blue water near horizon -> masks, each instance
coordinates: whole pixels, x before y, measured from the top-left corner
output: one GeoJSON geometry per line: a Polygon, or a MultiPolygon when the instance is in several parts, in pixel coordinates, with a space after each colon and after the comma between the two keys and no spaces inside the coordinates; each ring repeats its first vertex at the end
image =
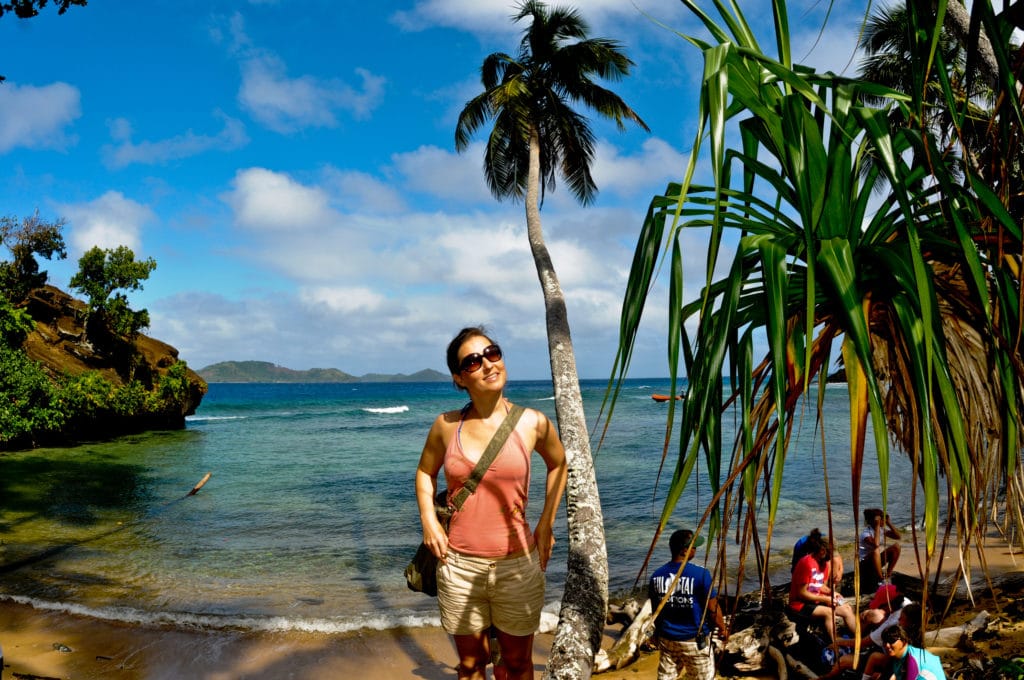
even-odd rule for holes
{"type": "MultiPolygon", "coordinates": [[[[408,590],[401,572],[421,537],[412,478],[426,432],[437,413],[461,407],[465,398],[448,383],[359,383],[355,384],[214,384],[183,431],[145,433],[102,443],[0,455],[5,494],[0,509],[0,598],[112,620],[191,627],[310,631],[328,633],[438,624],[435,600],[408,590]],[[207,471],[214,474],[197,495],[182,497],[207,471]]],[[[668,380],[627,380],[595,464],[606,528],[612,591],[630,588],[639,573],[661,513],[676,446],[658,481],[667,404],[653,402],[650,394],[668,392],[668,380]]],[[[815,525],[827,529],[820,447],[814,412],[807,412],[798,424],[787,460],[786,479],[773,541],[773,568],[784,568],[792,542],[815,525]]],[[[853,523],[849,489],[849,435],[844,386],[832,386],[827,393],[824,427],[835,533],[851,560],[853,523]]],[[[548,572],[549,609],[556,612],[564,580],[567,542],[564,503],[556,527],[557,544],[548,572]]],[[[514,401],[555,415],[550,381],[512,381],[505,392],[514,401]]],[[[694,525],[711,496],[705,479],[691,487],[678,504],[670,528],[694,525]]],[[[898,522],[909,506],[910,472],[905,456],[893,455],[890,510],[898,522]]],[[[593,424],[605,392],[605,380],[581,381],[588,421],[593,424]]],[[[529,516],[535,521],[543,493],[543,463],[535,456],[529,516]]],[[[868,464],[862,494],[865,505],[880,504],[877,469],[868,464]]],[[[667,539],[656,548],[654,565],[665,561],[667,539]]]]}

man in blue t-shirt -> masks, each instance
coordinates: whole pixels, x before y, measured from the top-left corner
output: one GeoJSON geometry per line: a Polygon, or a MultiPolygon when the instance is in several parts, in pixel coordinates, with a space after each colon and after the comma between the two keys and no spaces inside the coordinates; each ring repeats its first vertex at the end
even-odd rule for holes
{"type": "Polygon", "coordinates": [[[703,537],[695,537],[691,530],[677,530],[670,538],[670,548],[673,558],[653,573],[649,583],[649,596],[653,609],[657,614],[655,621],[655,636],[660,653],[658,680],[676,680],[684,670],[686,679],[713,680],[715,676],[714,657],[710,637],[711,629],[716,627],[724,641],[728,636],[716,599],[717,594],[709,571],[691,562],[697,547],[703,544],[703,537]],[[664,599],[664,606],[658,611],[664,599]]]}

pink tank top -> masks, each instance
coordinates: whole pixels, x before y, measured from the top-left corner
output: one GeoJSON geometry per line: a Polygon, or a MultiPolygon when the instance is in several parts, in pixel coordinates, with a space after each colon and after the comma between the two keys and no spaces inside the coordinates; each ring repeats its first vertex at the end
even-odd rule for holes
{"type": "MultiPolygon", "coordinates": [[[[530,480],[530,453],[518,433],[513,430],[475,491],[452,517],[449,529],[449,545],[459,553],[484,558],[501,557],[533,550],[534,539],[525,514],[530,480]]],[[[451,440],[445,453],[444,468],[447,487],[452,493],[460,489],[476,465],[463,454],[457,433],[451,440]]]]}

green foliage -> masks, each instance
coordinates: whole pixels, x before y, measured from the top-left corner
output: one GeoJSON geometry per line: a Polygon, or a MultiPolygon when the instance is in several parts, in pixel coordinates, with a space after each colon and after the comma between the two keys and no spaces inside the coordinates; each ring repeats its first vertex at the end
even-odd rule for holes
{"type": "Polygon", "coordinates": [[[108,303],[105,311],[110,323],[110,329],[119,336],[133,337],[142,329],[148,327],[150,322],[148,310],[133,311],[128,305],[126,297],[120,294],[115,294],[108,303]]]}
{"type": "MultiPolygon", "coordinates": [[[[1024,366],[1020,365],[1022,232],[1008,208],[1013,177],[1005,167],[983,176],[963,160],[973,149],[945,146],[943,133],[930,123],[923,81],[904,93],[876,84],[820,72],[791,62],[786,2],[773,0],[777,54],[767,54],[756,42],[737,3],[715,3],[722,19],[717,22],[692,0],[682,0],[713,38],[683,36],[703,53],[704,65],[694,149],[682,180],[652,200],[641,233],[623,305],[615,378],[625,378],[639,322],[661,261],[669,262],[668,352],[673,386],[683,367],[690,387],[679,425],[679,455],[658,530],[666,525],[702,457],[714,498],[702,518],[716,534],[742,533],[743,547],[770,545],[789,445],[802,399],[818,397],[819,416],[828,370],[841,362],[847,374],[853,515],[857,518],[863,465],[877,462],[885,505],[891,441],[909,456],[924,494],[913,494],[911,511],[923,519],[925,557],[934,557],[944,513],[948,539],[963,547],[984,541],[988,516],[1005,523],[1003,534],[1019,536],[1024,498],[1016,485],[1024,409],[1024,366]],[[709,237],[705,285],[688,300],[683,289],[684,239],[693,228],[709,237]],[[708,184],[693,181],[706,153],[710,161],[708,184]],[[877,461],[865,460],[865,438],[873,431],[877,461]],[[724,441],[727,417],[738,423],[734,441],[724,441]],[[763,505],[768,511],[767,527],[757,526],[763,505]]],[[[949,72],[938,49],[942,17],[930,16],[927,4],[907,3],[913,77],[937,68],[948,117],[964,145],[962,99],[949,85],[949,72]]],[[[1018,76],[1007,68],[1005,44],[994,43],[1003,91],[997,125],[1004,155],[1018,157],[1024,118],[1018,105],[1018,76]]],[[[976,3],[973,10],[990,35],[1006,35],[988,3],[976,3]]]]}
{"type": "Polygon", "coordinates": [[[187,363],[183,361],[177,361],[165,373],[158,376],[153,390],[148,393],[146,402],[147,410],[158,413],[171,408],[176,408],[188,398],[190,387],[187,371],[187,363]]]}
{"type": "Polygon", "coordinates": [[[113,400],[116,390],[115,386],[96,372],[87,372],[80,375],[65,379],[56,397],[59,404],[68,414],[74,414],[74,419],[91,420],[107,413],[113,400]]]}
{"type": "Polygon", "coordinates": [[[14,307],[8,300],[0,297],[0,347],[19,348],[27,336],[34,329],[34,324],[30,315],[23,309],[14,307]]]}
{"type": "Polygon", "coordinates": [[[114,249],[91,248],[79,260],[79,270],[71,279],[70,286],[86,295],[89,308],[90,321],[98,319],[105,330],[123,336],[132,337],[150,322],[147,310],[133,311],[128,305],[127,297],[120,290],[140,290],[143,282],[157,266],[152,258],[136,262],[134,252],[124,245],[114,249]]]}
{"type": "Polygon", "coordinates": [[[66,423],[66,413],[59,405],[52,383],[39,364],[30,360],[23,352],[0,345],[0,395],[4,395],[0,402],[0,443],[22,442],[33,443],[42,435],[59,431],[66,423]]]}
{"type": "Polygon", "coordinates": [[[94,371],[51,379],[38,364],[27,359],[23,352],[0,347],[0,394],[5,395],[0,407],[0,449],[6,444],[34,444],[40,441],[62,440],[68,438],[61,434],[70,431],[89,432],[101,424],[116,420],[137,419],[143,423],[149,415],[156,417],[180,412],[189,392],[187,364],[180,361],[169,368],[165,375],[158,376],[152,390],[138,379],[117,385],[94,371]]]}
{"type": "Polygon", "coordinates": [[[133,380],[121,385],[110,382],[95,372],[88,372],[65,380],[57,396],[62,407],[77,420],[94,420],[113,417],[130,417],[161,413],[179,408],[188,391],[188,385],[184,362],[179,362],[169,369],[168,377],[158,377],[156,386],[151,390],[138,380],[133,380]]]}
{"type": "Polygon", "coordinates": [[[15,303],[22,301],[30,290],[45,284],[47,280],[47,273],[39,269],[36,255],[49,259],[55,256],[61,259],[67,257],[62,232],[65,222],[62,218],[50,223],[40,219],[38,212],[32,216],[24,219],[19,223],[15,217],[0,217],[0,242],[12,253],[12,261],[0,263],[0,294],[15,303]]]}
{"type": "Polygon", "coordinates": [[[117,431],[109,426],[113,422],[147,422],[149,416],[159,421],[169,415],[180,414],[190,393],[187,363],[179,360],[163,374],[157,376],[151,389],[139,379],[117,385],[93,370],[76,376],[50,377],[37,362],[32,361],[20,350],[0,345],[0,449],[66,441],[101,428],[103,432],[117,431]]]}

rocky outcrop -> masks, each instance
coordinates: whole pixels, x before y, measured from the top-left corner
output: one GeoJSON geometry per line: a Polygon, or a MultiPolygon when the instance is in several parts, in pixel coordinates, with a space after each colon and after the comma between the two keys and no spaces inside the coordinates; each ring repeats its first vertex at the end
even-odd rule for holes
{"type": "MultiPolygon", "coordinates": [[[[76,376],[92,370],[111,383],[120,386],[134,379],[151,390],[158,378],[179,361],[178,349],[141,333],[132,341],[122,338],[110,338],[101,348],[90,341],[86,333],[85,325],[87,305],[51,285],[32,290],[23,306],[35,321],[35,327],[23,344],[23,349],[28,357],[40,363],[51,376],[67,375],[76,376]]],[[[188,390],[181,402],[168,405],[164,412],[116,418],[116,422],[95,423],[96,429],[106,435],[148,429],[179,429],[184,427],[185,417],[195,412],[207,390],[207,384],[195,371],[187,369],[188,390]]]]}

